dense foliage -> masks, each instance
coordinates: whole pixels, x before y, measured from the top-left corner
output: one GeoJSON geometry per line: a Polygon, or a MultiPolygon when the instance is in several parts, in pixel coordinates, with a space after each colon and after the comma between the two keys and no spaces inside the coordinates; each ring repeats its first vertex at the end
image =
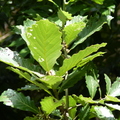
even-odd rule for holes
{"type": "Polygon", "coordinates": [[[120,66],[119,37],[119,2],[112,0],[60,0],[27,0],[23,1],[15,0],[0,0],[1,9],[0,18],[1,23],[0,30],[1,28],[0,37],[0,70],[1,68],[0,77],[0,82],[1,86],[0,90],[1,94],[0,99],[1,105],[5,110],[13,113],[13,116],[10,115],[6,116],[0,111],[3,115],[2,119],[6,119],[42,120],[87,120],[91,119],[114,120],[119,120],[120,102],[119,95],[120,97],[120,75],[119,71],[120,66]],[[6,108],[1,104],[4,104],[12,108],[6,108]]]}

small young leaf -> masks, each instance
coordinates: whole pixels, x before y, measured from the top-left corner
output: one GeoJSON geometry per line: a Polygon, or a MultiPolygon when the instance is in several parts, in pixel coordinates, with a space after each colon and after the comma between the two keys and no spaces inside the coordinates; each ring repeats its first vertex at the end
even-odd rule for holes
{"type": "Polygon", "coordinates": [[[109,77],[105,74],[104,73],[106,85],[106,94],[109,94],[111,86],[111,81],[109,77]]]}
{"type": "Polygon", "coordinates": [[[0,97],[0,102],[4,102],[5,105],[7,105],[9,104],[5,102],[7,101],[5,100],[8,99],[8,102],[12,103],[8,105],[10,106],[21,110],[30,111],[34,113],[39,113],[38,108],[35,106],[33,101],[29,99],[31,98],[29,96],[25,97],[22,93],[18,93],[15,91],[11,89],[6,90],[8,91],[4,91],[0,97]],[[2,97],[2,101],[1,99],[2,97]],[[5,99],[3,99],[4,97],[5,99]]]}
{"type": "Polygon", "coordinates": [[[100,85],[98,83],[92,75],[87,75],[86,73],[85,79],[86,77],[86,81],[87,87],[89,91],[90,96],[91,96],[93,99],[96,93],[97,89],[97,87],[100,85]]]}
{"type": "Polygon", "coordinates": [[[114,83],[113,83],[109,93],[109,95],[114,97],[119,96],[120,96],[120,77],[118,77],[114,83]]]}
{"type": "Polygon", "coordinates": [[[81,60],[94,52],[95,52],[100,48],[106,46],[106,43],[103,43],[101,44],[92,45],[92,46],[86,48],[86,49],[80,51],[76,54],[74,54],[71,58],[67,59],[64,60],[62,67],[61,66],[59,70],[56,74],[60,76],[61,76],[65,74],[66,72],[67,71],[76,66],[81,60]]]}
{"type": "Polygon", "coordinates": [[[79,22],[77,23],[71,24],[64,27],[63,32],[64,30],[63,34],[64,32],[63,36],[64,34],[64,39],[67,45],[69,44],[77,37],[78,33],[80,33],[85,26],[85,23],[83,22],[79,22]]]}
{"type": "Polygon", "coordinates": [[[100,106],[94,106],[94,110],[97,117],[103,120],[115,120],[115,118],[111,111],[106,107],[100,106]]]}
{"type": "Polygon", "coordinates": [[[45,111],[45,113],[49,115],[52,111],[54,111],[57,107],[62,105],[62,101],[59,101],[55,99],[51,96],[47,97],[46,97],[43,99],[42,100],[40,103],[43,111],[45,111]]]}
{"type": "Polygon", "coordinates": [[[61,20],[64,25],[66,21],[72,19],[71,13],[70,15],[69,13],[64,11],[61,9],[58,11],[58,16],[60,20],[61,20]]]}
{"type": "Polygon", "coordinates": [[[42,66],[45,71],[50,71],[56,62],[56,60],[60,55],[61,54],[60,50],[62,49],[61,42],[61,32],[60,32],[58,27],[54,24],[51,22],[47,20],[39,20],[41,21],[37,21],[36,24],[32,25],[32,27],[30,27],[27,29],[26,36],[27,39],[24,39],[26,42],[30,50],[32,55],[36,61],[38,61],[41,66],[42,66]]]}

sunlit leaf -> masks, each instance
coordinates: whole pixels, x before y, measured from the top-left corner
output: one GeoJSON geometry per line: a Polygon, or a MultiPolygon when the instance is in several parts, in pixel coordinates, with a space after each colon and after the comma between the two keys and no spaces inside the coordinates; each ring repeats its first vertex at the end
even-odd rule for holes
{"type": "Polygon", "coordinates": [[[85,26],[85,23],[83,22],[79,22],[77,23],[71,24],[64,27],[63,32],[64,30],[64,34],[63,35],[65,36],[64,39],[67,45],[69,44],[77,37],[78,33],[80,33],[85,26]]]}
{"type": "Polygon", "coordinates": [[[30,73],[33,73],[39,76],[40,77],[41,75],[41,77],[45,75],[38,73],[41,72],[42,72],[40,67],[36,65],[33,64],[29,59],[25,59],[19,56],[19,55],[16,51],[14,52],[12,51],[8,48],[1,48],[0,46],[0,61],[1,61],[7,64],[16,68],[18,68],[22,70],[26,71],[30,73]]]}
{"type": "Polygon", "coordinates": [[[96,115],[97,115],[97,117],[103,120],[115,120],[114,116],[110,110],[106,107],[102,106],[94,106],[94,110],[96,115]]]}
{"type": "Polygon", "coordinates": [[[56,89],[63,79],[62,77],[58,76],[46,76],[38,80],[40,81],[47,84],[48,86],[48,87],[56,89]]]}
{"type": "Polygon", "coordinates": [[[105,0],[91,0],[98,4],[102,5],[104,1],[105,0]]]}
{"type": "Polygon", "coordinates": [[[43,111],[47,114],[49,114],[57,108],[57,107],[62,105],[62,101],[59,101],[55,99],[51,96],[50,97],[46,97],[43,99],[42,100],[40,103],[43,111]]]}
{"type": "Polygon", "coordinates": [[[116,98],[118,97],[109,96],[108,94],[105,98],[105,101],[109,101],[116,102],[120,102],[120,99],[116,98]]]}
{"type": "Polygon", "coordinates": [[[72,15],[71,14],[67,12],[62,10],[63,9],[59,9],[58,14],[59,19],[63,22],[64,25],[66,21],[72,19],[72,15]]]}
{"type": "Polygon", "coordinates": [[[106,85],[106,94],[109,94],[111,86],[111,81],[109,77],[105,74],[104,73],[106,85]]]}
{"type": "Polygon", "coordinates": [[[83,106],[87,104],[87,103],[94,104],[100,103],[102,101],[96,101],[94,100],[90,97],[85,97],[82,95],[79,96],[73,95],[73,97],[76,101],[78,103],[82,104],[83,106]]]}
{"type": "Polygon", "coordinates": [[[94,52],[95,52],[101,47],[107,46],[106,45],[106,43],[103,43],[101,44],[92,45],[92,46],[86,48],[86,49],[80,51],[76,54],[75,54],[70,58],[64,60],[62,67],[61,66],[59,70],[56,74],[61,76],[65,74],[66,72],[67,71],[76,66],[81,60],[94,52]]]}
{"type": "Polygon", "coordinates": [[[119,110],[120,112],[120,105],[116,104],[105,103],[105,105],[116,110],[119,110]]]}
{"type": "Polygon", "coordinates": [[[88,74],[88,76],[86,73],[85,79],[86,77],[86,82],[89,93],[92,98],[94,98],[95,94],[96,94],[97,88],[99,85],[97,81],[95,80],[94,76],[88,74]]]}
{"type": "Polygon", "coordinates": [[[56,59],[60,56],[61,52],[60,51],[62,47],[61,44],[61,32],[60,32],[58,27],[53,23],[47,20],[39,20],[41,21],[37,21],[36,24],[32,25],[32,27],[30,27],[27,29],[26,36],[27,39],[24,39],[26,42],[30,50],[32,55],[36,61],[38,61],[41,66],[42,66],[45,71],[47,71],[51,70],[55,63],[56,63],[56,59]]]}
{"type": "Polygon", "coordinates": [[[118,77],[114,83],[113,83],[109,93],[109,95],[115,97],[116,96],[120,96],[120,77],[118,77]]]}
{"type": "MultiPolygon", "coordinates": [[[[68,97],[69,99],[69,108],[68,112],[71,118],[74,119],[77,111],[77,107],[75,107],[76,105],[76,101],[73,97],[69,95],[68,97]]],[[[63,99],[63,104],[66,105],[66,96],[63,96],[62,101],[63,99]]],[[[65,105],[65,107],[66,107],[66,106],[65,105]]]]}
{"type": "Polygon", "coordinates": [[[44,85],[44,84],[37,82],[38,77],[33,75],[34,74],[30,75],[29,73],[21,71],[21,70],[11,67],[9,67],[7,68],[16,73],[27,80],[31,83],[37,86],[41,89],[42,89],[47,92],[47,93],[51,95],[51,93],[48,89],[47,86],[44,85]]]}
{"type": "Polygon", "coordinates": [[[30,111],[34,113],[39,113],[38,108],[35,106],[33,101],[29,99],[31,98],[29,96],[25,97],[22,93],[18,93],[15,91],[11,89],[6,90],[8,91],[4,91],[0,97],[0,102],[4,102],[5,105],[8,105],[8,102],[11,103],[10,105],[9,103],[9,106],[22,110],[26,111],[30,111]],[[6,99],[8,99],[8,101],[7,103],[6,99]]]}

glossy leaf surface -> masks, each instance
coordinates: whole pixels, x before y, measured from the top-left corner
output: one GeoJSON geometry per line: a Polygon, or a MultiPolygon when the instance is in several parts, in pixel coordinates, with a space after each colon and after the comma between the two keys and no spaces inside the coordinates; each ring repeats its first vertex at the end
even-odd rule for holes
{"type": "Polygon", "coordinates": [[[4,102],[5,105],[8,105],[15,108],[26,111],[30,111],[34,113],[38,113],[39,112],[37,107],[35,106],[33,101],[29,99],[31,98],[29,96],[25,97],[22,93],[18,93],[15,91],[11,89],[6,90],[8,91],[4,91],[0,97],[0,102],[4,102]],[[7,98],[8,101],[6,101],[7,98]],[[9,105],[8,103],[9,101],[9,105]]]}
{"type": "Polygon", "coordinates": [[[111,111],[106,107],[100,106],[95,106],[94,108],[95,114],[96,112],[97,117],[103,120],[115,120],[115,118],[111,111]]]}
{"type": "Polygon", "coordinates": [[[110,90],[109,95],[114,97],[119,96],[120,96],[120,77],[118,77],[114,83],[112,85],[110,90]]]}
{"type": "MultiPolygon", "coordinates": [[[[40,67],[35,65],[32,63],[31,63],[29,59],[23,59],[22,56],[21,58],[17,52],[14,52],[12,51],[8,48],[0,48],[0,61],[1,61],[7,64],[16,68],[17,68],[21,69],[30,73],[36,72],[37,75],[38,70],[40,73],[40,67]]],[[[38,74],[41,76],[39,73],[38,74]]]]}

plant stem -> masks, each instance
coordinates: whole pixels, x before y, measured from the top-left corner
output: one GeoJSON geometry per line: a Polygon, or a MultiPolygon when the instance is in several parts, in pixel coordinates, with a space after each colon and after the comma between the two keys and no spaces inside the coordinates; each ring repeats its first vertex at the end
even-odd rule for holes
{"type": "Polygon", "coordinates": [[[66,0],[63,0],[63,9],[65,12],[66,6],[65,8],[66,0]]]}
{"type": "MultiPolygon", "coordinates": [[[[69,94],[68,89],[65,89],[66,103],[66,108],[64,109],[66,109],[64,117],[65,120],[68,120],[68,116],[67,113],[68,115],[69,102],[69,94]]],[[[68,58],[67,53],[68,55],[67,51],[66,44],[63,39],[63,46],[64,56],[66,60],[68,58]]],[[[63,9],[65,12],[66,6],[66,0],[63,0],[63,9]]],[[[66,72],[65,76],[65,80],[67,80],[68,74],[68,72],[66,72]]],[[[66,23],[62,23],[62,30],[64,28],[65,24],[66,23]]]]}
{"type": "MultiPolygon", "coordinates": [[[[66,109],[68,112],[69,104],[69,93],[68,89],[65,89],[66,102],[66,109]]],[[[67,72],[65,76],[65,80],[67,80],[68,72],[67,72]]]]}

